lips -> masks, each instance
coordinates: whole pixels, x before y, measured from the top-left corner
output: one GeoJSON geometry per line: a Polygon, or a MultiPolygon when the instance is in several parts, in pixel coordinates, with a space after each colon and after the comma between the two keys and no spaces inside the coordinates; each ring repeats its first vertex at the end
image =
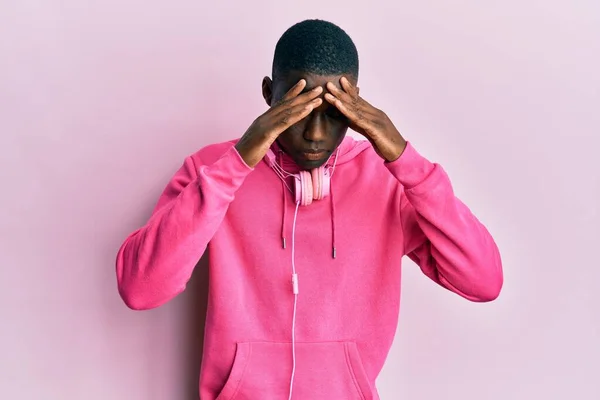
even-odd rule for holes
{"type": "Polygon", "coordinates": [[[326,151],[322,150],[314,151],[316,150],[309,150],[305,151],[302,151],[301,153],[303,157],[307,160],[314,161],[323,159],[327,153],[326,151]]]}

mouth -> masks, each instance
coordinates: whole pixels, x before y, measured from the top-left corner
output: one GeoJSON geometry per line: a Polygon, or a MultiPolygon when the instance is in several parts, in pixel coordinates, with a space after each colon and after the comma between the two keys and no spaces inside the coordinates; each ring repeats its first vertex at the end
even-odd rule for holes
{"type": "Polygon", "coordinates": [[[321,150],[308,150],[304,151],[301,151],[300,153],[302,157],[306,160],[311,161],[317,161],[322,159],[326,157],[327,153],[327,151],[321,150]]]}

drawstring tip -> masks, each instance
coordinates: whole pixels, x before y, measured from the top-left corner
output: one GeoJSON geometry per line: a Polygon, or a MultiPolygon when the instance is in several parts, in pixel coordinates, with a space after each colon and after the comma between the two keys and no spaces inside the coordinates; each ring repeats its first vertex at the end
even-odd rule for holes
{"type": "Polygon", "coordinates": [[[282,237],[282,248],[285,249],[286,249],[286,238],[284,237],[282,237]]]}
{"type": "Polygon", "coordinates": [[[336,253],[336,249],[334,246],[332,249],[332,258],[335,259],[336,257],[337,251],[336,253]]]}

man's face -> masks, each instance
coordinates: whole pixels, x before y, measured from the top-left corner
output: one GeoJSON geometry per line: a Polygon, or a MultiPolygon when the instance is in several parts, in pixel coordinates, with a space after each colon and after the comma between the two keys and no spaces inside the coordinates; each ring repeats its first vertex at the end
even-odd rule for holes
{"type": "MultiPolygon", "coordinates": [[[[345,116],[323,98],[322,104],[311,112],[307,117],[290,127],[279,136],[278,142],[281,147],[296,163],[302,169],[309,170],[323,165],[341,143],[348,129],[348,122],[345,116]]],[[[331,82],[339,88],[341,75],[326,76],[316,75],[299,72],[294,72],[273,82],[268,78],[263,79],[263,95],[269,106],[277,102],[301,79],[307,80],[303,93],[319,86],[323,87],[322,98],[327,91],[326,83],[331,82]]],[[[355,85],[355,79],[350,76],[345,75],[355,85]]]]}

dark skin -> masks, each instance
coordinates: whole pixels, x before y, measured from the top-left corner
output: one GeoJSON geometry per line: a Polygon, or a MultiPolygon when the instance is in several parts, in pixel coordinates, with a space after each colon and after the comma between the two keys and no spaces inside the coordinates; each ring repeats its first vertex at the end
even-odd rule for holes
{"type": "MultiPolygon", "coordinates": [[[[277,138],[278,144],[294,161],[300,168],[307,170],[318,167],[325,163],[342,141],[346,134],[349,126],[349,120],[334,106],[324,100],[319,106],[314,108],[310,114],[290,127],[277,138]],[[324,151],[318,160],[307,160],[303,153],[307,151],[324,151]]],[[[319,86],[323,89],[318,96],[323,100],[328,82],[336,82],[339,88],[339,76],[324,76],[297,72],[293,72],[274,82],[266,76],[263,80],[263,97],[268,105],[278,102],[292,86],[302,79],[306,80],[306,85],[302,92],[307,92],[319,86]]]]}
{"type": "Polygon", "coordinates": [[[355,77],[341,75],[325,76],[296,72],[292,72],[274,82],[268,76],[263,79],[263,96],[270,107],[265,113],[256,119],[237,144],[236,148],[246,163],[251,167],[255,167],[265,155],[271,145],[277,141],[284,151],[303,169],[312,169],[324,164],[342,141],[349,127],[363,135],[373,146],[378,155],[389,163],[399,158],[406,146],[406,142],[394,125],[384,112],[377,109],[359,96],[359,91],[355,77]]]}

